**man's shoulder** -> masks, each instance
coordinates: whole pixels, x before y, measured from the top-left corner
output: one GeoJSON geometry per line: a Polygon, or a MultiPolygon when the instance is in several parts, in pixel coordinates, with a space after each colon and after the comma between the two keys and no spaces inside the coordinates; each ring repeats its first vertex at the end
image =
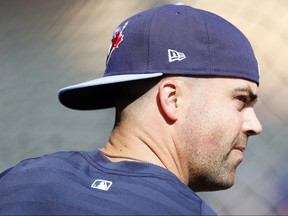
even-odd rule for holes
{"type": "Polygon", "coordinates": [[[59,183],[70,177],[72,173],[76,173],[73,171],[78,169],[76,168],[82,166],[80,165],[85,163],[81,152],[74,152],[70,151],[68,152],[57,152],[33,158],[28,158],[20,162],[16,165],[6,170],[0,174],[0,183],[3,187],[4,184],[7,187],[14,187],[17,185],[33,185],[42,184],[44,185],[50,182],[59,183]]]}
{"type": "Polygon", "coordinates": [[[87,174],[82,170],[87,170],[88,163],[83,156],[81,152],[69,152],[58,152],[44,155],[40,157],[26,159],[22,161],[15,166],[3,172],[0,181],[0,196],[6,199],[0,199],[0,208],[4,213],[11,214],[26,213],[24,214],[37,213],[42,214],[46,212],[56,213],[63,212],[70,212],[67,210],[71,209],[75,212],[78,212],[77,208],[73,210],[72,206],[76,205],[78,195],[85,192],[85,186],[90,183],[87,179],[87,174]],[[74,198],[67,204],[66,202],[71,196],[74,198]]]}

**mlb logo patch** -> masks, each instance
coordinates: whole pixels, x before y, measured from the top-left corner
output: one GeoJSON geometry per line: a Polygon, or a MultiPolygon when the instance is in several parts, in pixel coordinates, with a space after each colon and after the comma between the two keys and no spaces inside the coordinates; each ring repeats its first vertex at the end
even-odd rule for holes
{"type": "Polygon", "coordinates": [[[92,183],[91,188],[93,188],[106,191],[109,190],[112,184],[112,182],[110,181],[98,179],[96,180],[92,183]]]}

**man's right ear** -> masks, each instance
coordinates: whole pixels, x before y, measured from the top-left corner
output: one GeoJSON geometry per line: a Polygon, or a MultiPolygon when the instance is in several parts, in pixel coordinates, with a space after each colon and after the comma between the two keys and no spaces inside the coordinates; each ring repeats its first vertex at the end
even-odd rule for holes
{"type": "Polygon", "coordinates": [[[178,108],[178,81],[173,79],[165,79],[160,82],[158,87],[159,107],[165,116],[165,118],[170,121],[168,122],[173,122],[177,120],[179,111],[178,108]]]}

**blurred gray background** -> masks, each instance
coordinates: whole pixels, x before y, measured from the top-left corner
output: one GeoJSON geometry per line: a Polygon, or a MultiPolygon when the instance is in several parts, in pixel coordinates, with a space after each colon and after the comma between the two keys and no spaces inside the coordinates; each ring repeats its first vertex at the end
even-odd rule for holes
{"type": "MultiPolygon", "coordinates": [[[[51,0],[0,0],[0,142],[0,172],[26,158],[39,156],[56,151],[75,150],[92,150],[103,146],[107,139],[114,123],[114,109],[95,111],[74,111],[61,106],[57,99],[57,91],[63,87],[102,76],[105,66],[106,56],[113,31],[126,18],[143,10],[168,3],[175,3],[179,1],[157,0],[51,0]]],[[[287,73],[288,65],[288,0],[244,0],[240,1],[222,0],[181,0],[186,4],[216,13],[232,22],[249,38],[253,46],[261,68],[261,82],[259,92],[260,100],[256,108],[263,127],[263,134],[251,139],[243,162],[239,168],[236,185],[231,189],[219,192],[199,193],[220,215],[273,215],[288,214],[288,178],[287,157],[288,147],[287,143],[288,131],[288,77],[287,73]]]]}

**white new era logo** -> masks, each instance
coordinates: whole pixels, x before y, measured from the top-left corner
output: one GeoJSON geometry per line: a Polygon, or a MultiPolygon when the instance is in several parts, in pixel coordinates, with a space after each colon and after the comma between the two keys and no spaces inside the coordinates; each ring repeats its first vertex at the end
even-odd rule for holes
{"type": "Polygon", "coordinates": [[[178,60],[176,61],[180,61],[186,58],[185,54],[181,52],[175,51],[177,50],[168,49],[168,52],[169,62],[172,62],[178,60]]]}
{"type": "Polygon", "coordinates": [[[110,181],[98,179],[96,180],[95,180],[91,186],[93,188],[106,191],[109,190],[110,186],[111,188],[112,182],[110,181]]]}

